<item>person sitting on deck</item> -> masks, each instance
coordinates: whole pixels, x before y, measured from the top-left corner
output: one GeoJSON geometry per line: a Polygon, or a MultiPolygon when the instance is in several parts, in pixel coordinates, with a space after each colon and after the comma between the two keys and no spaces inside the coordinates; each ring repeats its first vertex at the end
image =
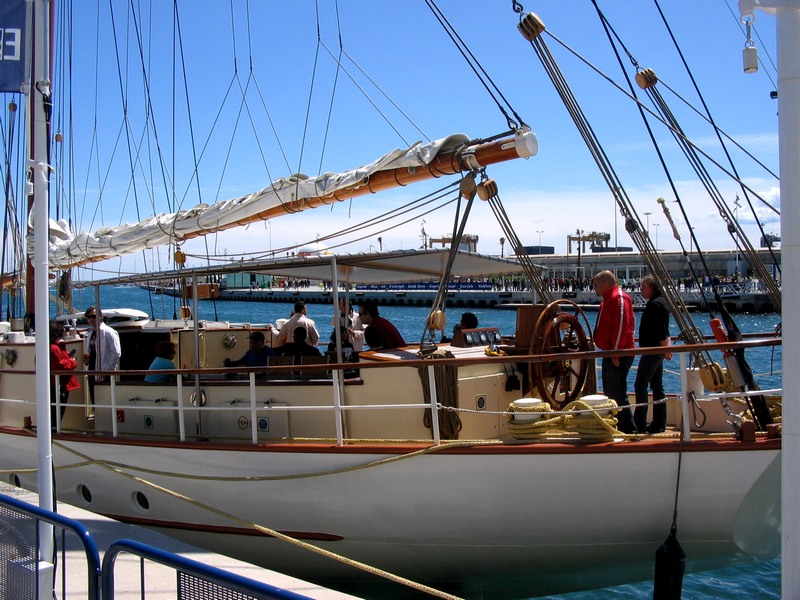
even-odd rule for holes
{"type": "MultiPolygon", "coordinates": [[[[149,367],[149,370],[172,370],[176,369],[173,359],[176,354],[176,344],[168,341],[162,341],[157,344],[155,348],[156,357],[149,367]]],[[[175,375],[157,373],[155,374],[147,374],[144,378],[144,382],[154,382],[163,383],[175,380],[175,375]]]]}
{"type": "Polygon", "coordinates": [[[451,342],[459,336],[460,332],[466,329],[476,329],[479,323],[478,318],[473,312],[466,312],[462,314],[460,322],[453,326],[453,337],[448,337],[443,334],[441,340],[444,343],[451,342]]]}
{"type": "Polygon", "coordinates": [[[310,346],[307,342],[308,331],[303,327],[296,327],[293,331],[293,341],[277,348],[276,353],[281,356],[292,356],[296,357],[307,356],[321,356],[319,349],[315,346],[310,346]]]}
{"type": "Polygon", "coordinates": [[[364,340],[370,350],[374,351],[383,349],[381,338],[381,334],[378,328],[372,326],[368,326],[364,331],[364,340]]]}
{"type": "MultiPolygon", "coordinates": [[[[359,315],[363,323],[366,324],[368,329],[372,327],[379,333],[380,345],[383,349],[392,349],[407,346],[406,342],[395,326],[388,320],[379,316],[379,312],[377,304],[374,300],[365,300],[360,306],[359,315]]],[[[371,349],[374,349],[371,343],[367,342],[371,349]]]]}
{"type": "Polygon", "coordinates": [[[267,366],[268,361],[268,357],[275,355],[273,349],[265,345],[265,337],[262,331],[252,331],[249,336],[249,348],[245,354],[238,360],[232,360],[226,357],[223,362],[225,367],[245,366],[248,367],[258,367],[267,366]]]}

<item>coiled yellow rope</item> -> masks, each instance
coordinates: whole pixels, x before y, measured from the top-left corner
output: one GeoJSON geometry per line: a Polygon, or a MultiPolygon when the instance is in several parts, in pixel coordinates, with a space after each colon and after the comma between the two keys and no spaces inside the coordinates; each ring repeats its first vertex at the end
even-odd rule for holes
{"type": "Polygon", "coordinates": [[[579,437],[581,441],[597,442],[610,440],[623,434],[616,429],[617,420],[615,416],[619,405],[611,398],[606,403],[590,405],[580,400],[576,400],[568,404],[560,411],[553,411],[551,407],[545,405],[530,407],[516,407],[508,409],[518,413],[538,413],[552,416],[529,421],[519,421],[511,418],[508,425],[510,434],[516,439],[534,439],[567,437],[572,438],[579,437]]]}

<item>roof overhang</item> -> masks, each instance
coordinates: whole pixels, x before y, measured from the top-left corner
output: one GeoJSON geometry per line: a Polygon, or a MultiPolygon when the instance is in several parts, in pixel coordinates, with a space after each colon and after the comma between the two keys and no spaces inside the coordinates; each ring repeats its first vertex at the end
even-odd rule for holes
{"type": "MultiPolygon", "coordinates": [[[[258,273],[291,278],[329,281],[333,279],[334,264],[338,281],[356,284],[373,284],[406,283],[439,280],[448,262],[449,248],[422,250],[404,250],[374,253],[332,254],[229,263],[222,265],[183,269],[125,276],[108,279],[77,283],[76,287],[130,283],[143,283],[184,278],[203,278],[208,276],[239,272],[258,273]]],[[[459,250],[456,254],[451,269],[451,279],[485,277],[497,277],[505,275],[520,275],[524,273],[523,266],[515,260],[478,254],[459,250]]]]}

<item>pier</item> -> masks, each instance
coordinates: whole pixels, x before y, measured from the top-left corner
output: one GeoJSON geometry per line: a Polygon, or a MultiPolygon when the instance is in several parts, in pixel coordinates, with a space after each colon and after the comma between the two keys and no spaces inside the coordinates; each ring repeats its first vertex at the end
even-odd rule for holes
{"type": "MultiPolygon", "coordinates": [[[[292,303],[299,301],[309,304],[332,304],[334,295],[330,288],[314,287],[291,288],[230,288],[220,290],[216,300],[221,301],[292,303]]],[[[531,291],[485,290],[454,290],[448,292],[447,308],[512,308],[516,305],[540,301],[531,291]]],[[[768,295],[759,290],[756,284],[745,283],[741,284],[727,284],[720,286],[720,297],[726,308],[731,312],[762,313],[774,312],[774,308],[768,295]]],[[[369,298],[384,306],[431,307],[437,292],[431,290],[371,289],[367,290],[355,289],[350,291],[351,303],[358,304],[361,299],[369,298]]],[[[711,290],[694,290],[680,292],[684,303],[691,309],[705,309],[704,296],[713,311],[718,310],[718,302],[711,290]]],[[[599,307],[600,299],[591,291],[561,291],[552,293],[556,299],[568,299],[589,310],[599,307]]],[[[635,306],[643,306],[644,302],[639,291],[629,291],[635,306]]],[[[163,294],[176,295],[173,289],[164,289],[163,294]]],[[[340,296],[345,293],[341,289],[340,296]]]]}

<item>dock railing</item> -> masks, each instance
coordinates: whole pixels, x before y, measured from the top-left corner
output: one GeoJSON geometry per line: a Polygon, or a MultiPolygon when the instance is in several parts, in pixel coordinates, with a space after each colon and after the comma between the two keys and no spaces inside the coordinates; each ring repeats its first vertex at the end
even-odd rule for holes
{"type": "Polygon", "coordinates": [[[129,575],[125,580],[125,598],[134,593],[136,597],[146,600],[149,591],[161,598],[166,593],[175,599],[204,598],[235,598],[239,600],[302,600],[308,597],[254,580],[139,542],[123,539],[112,542],[106,550],[101,563],[97,545],[86,527],[80,522],[0,493],[0,600],[35,600],[47,598],[101,600],[112,600],[117,596],[115,586],[115,567],[121,554],[131,554],[139,560],[139,589],[131,590],[135,583],[129,575]],[[50,525],[55,533],[54,557],[45,561],[40,555],[42,537],[49,528],[41,525],[50,525]],[[86,574],[85,584],[76,580],[81,570],[86,574]]]}
{"type": "Polygon", "coordinates": [[[145,567],[148,563],[153,563],[152,568],[162,567],[161,571],[167,570],[166,577],[160,576],[154,577],[159,583],[159,597],[165,593],[164,586],[171,572],[175,579],[171,597],[178,599],[211,598],[234,598],[238,600],[302,600],[308,597],[299,594],[240,576],[133,540],[121,539],[111,544],[104,554],[102,566],[102,598],[109,600],[115,599],[115,586],[114,567],[119,556],[124,553],[134,555],[140,559],[141,599],[146,600],[147,596],[145,567]]]}
{"type": "Polygon", "coordinates": [[[65,598],[80,597],[76,594],[68,595],[68,589],[82,589],[81,594],[90,600],[99,599],[101,566],[98,549],[88,530],[80,523],[74,520],[0,493],[0,598],[11,600],[34,600],[52,597],[65,598]],[[53,557],[41,557],[44,535],[54,535],[55,545],[43,544],[53,548],[53,557]],[[86,574],[85,588],[68,579],[80,569],[86,574]],[[76,539],[83,552],[67,552],[76,539]],[[41,527],[47,524],[53,527],[41,527]]]}

